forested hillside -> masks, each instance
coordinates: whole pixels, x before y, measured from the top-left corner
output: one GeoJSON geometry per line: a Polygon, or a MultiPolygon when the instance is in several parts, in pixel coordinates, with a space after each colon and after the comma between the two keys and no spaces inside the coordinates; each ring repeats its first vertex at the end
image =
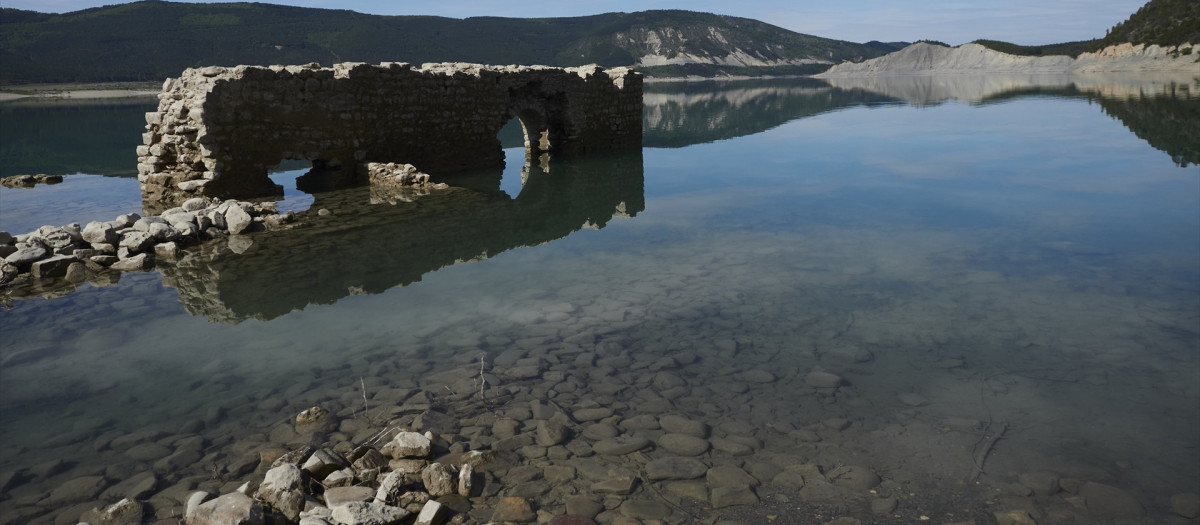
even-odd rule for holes
{"type": "Polygon", "coordinates": [[[1151,0],[1128,19],[1115,25],[1104,37],[1091,40],[1032,46],[1019,45],[1006,42],[982,39],[974,42],[991,49],[1013,55],[1034,56],[1064,55],[1075,57],[1084,52],[1094,52],[1105,47],[1126,43],[1167,46],[1175,46],[1186,43],[1200,44],[1200,0],[1151,0]]]}
{"type": "Polygon", "coordinates": [[[450,61],[568,66],[596,63],[606,66],[641,65],[664,67],[698,66],[708,72],[734,74],[741,67],[814,68],[819,70],[831,63],[870,58],[886,53],[894,45],[853,43],[800,34],[754,20],[686,11],[650,11],[634,13],[611,13],[581,17],[530,19],[487,17],[460,19],[423,16],[378,16],[343,10],[314,9],[257,3],[193,4],[149,0],[61,14],[48,14],[4,8],[0,12],[0,80],[6,83],[156,80],[176,75],[186,67],[207,65],[274,64],[399,61],[416,63],[450,61]]]}

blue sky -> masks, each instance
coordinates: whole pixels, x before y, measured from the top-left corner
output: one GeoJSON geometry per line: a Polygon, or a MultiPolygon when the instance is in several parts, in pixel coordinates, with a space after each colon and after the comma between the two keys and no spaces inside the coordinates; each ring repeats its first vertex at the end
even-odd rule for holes
{"type": "MultiPolygon", "coordinates": [[[[684,2],[676,0],[536,0],[521,2],[493,0],[419,0],[397,1],[369,0],[261,0],[269,3],[351,10],[365,13],[391,15],[434,15],[461,18],[472,16],[547,17],[577,16],[616,11],[630,12],[651,9],[687,9],[756,19],[802,33],[857,42],[873,40],[889,41],[938,40],[956,45],[982,37],[1028,45],[1053,43],[1102,37],[1107,29],[1124,20],[1144,4],[1145,0],[818,0],[704,0],[684,2]]],[[[66,12],[116,3],[112,0],[2,0],[1,6],[47,12],[66,12]]]]}

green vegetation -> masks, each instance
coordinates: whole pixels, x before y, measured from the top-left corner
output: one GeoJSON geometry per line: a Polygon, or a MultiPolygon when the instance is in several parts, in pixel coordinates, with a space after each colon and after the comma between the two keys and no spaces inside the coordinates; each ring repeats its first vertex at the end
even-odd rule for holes
{"type": "Polygon", "coordinates": [[[1136,44],[1155,44],[1165,46],[1173,46],[1185,43],[1200,44],[1200,3],[1196,0],[1151,0],[1124,22],[1118,24],[1111,29],[1102,41],[1103,47],[1128,42],[1136,44]]]}
{"type": "MultiPolygon", "coordinates": [[[[1024,46],[1000,41],[980,39],[973,42],[994,50],[1014,55],[1034,56],[1065,55],[1075,57],[1084,52],[1093,52],[1106,47],[1124,43],[1172,46],[1188,43],[1200,44],[1200,0],[1151,0],[1128,19],[1111,28],[1104,38],[1038,46],[1024,46]]],[[[1181,54],[1190,54],[1193,50],[1189,47],[1180,50],[1181,54]]]]}
{"type": "Polygon", "coordinates": [[[449,61],[567,66],[595,63],[605,66],[631,65],[647,54],[698,56],[700,61],[727,56],[735,49],[766,63],[818,59],[833,62],[871,58],[890,52],[889,45],[866,45],[799,34],[755,20],[678,10],[613,13],[581,17],[528,19],[489,17],[459,19],[425,16],[376,16],[341,10],[303,8],[259,3],[178,3],[147,0],[62,14],[45,14],[6,8],[0,9],[0,83],[145,81],[177,76],[184,68],[205,65],[330,63],[354,61],[373,63],[392,61],[415,63],[449,61]],[[646,37],[652,33],[662,42],[654,47],[646,37]]]}
{"type": "Polygon", "coordinates": [[[1000,41],[981,39],[973,42],[991,49],[1008,54],[1022,56],[1042,56],[1065,55],[1074,58],[1078,57],[1081,53],[1094,51],[1102,47],[1099,40],[1093,40],[1070,42],[1037,46],[1026,46],[1000,41]]]}

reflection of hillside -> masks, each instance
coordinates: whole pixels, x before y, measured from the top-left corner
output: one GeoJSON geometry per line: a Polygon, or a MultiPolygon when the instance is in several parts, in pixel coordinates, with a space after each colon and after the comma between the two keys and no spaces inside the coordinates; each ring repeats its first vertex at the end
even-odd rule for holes
{"type": "Polygon", "coordinates": [[[1156,148],[1170,155],[1173,161],[1181,167],[1200,164],[1200,99],[1186,99],[1174,96],[1158,96],[1145,98],[1096,98],[1105,113],[1119,120],[1137,136],[1156,148]]]}
{"type": "Polygon", "coordinates": [[[144,130],[146,112],[156,108],[157,100],[149,97],[121,100],[106,99],[103,103],[71,100],[63,101],[22,100],[0,104],[0,176],[40,173],[63,175],[82,173],[131,177],[136,176],[136,147],[141,144],[141,134],[144,130]]]}
{"type": "Polygon", "coordinates": [[[984,104],[1035,95],[1085,99],[1098,102],[1106,113],[1119,120],[1137,136],[1156,149],[1166,152],[1179,165],[1200,164],[1200,102],[1200,77],[1143,73],[1137,75],[1117,74],[1057,75],[926,75],[854,77],[826,79],[835,88],[845,90],[867,90],[903,100],[913,105],[933,105],[952,100],[984,104]]]}
{"type": "Polygon", "coordinates": [[[361,187],[318,194],[309,212],[299,214],[297,228],[257,233],[222,245],[163,269],[165,283],[178,289],[181,301],[191,314],[208,316],[212,321],[236,323],[249,318],[268,320],[312,304],[328,304],[352,294],[375,293],[419,281],[424,274],[459,262],[484,259],[514,248],[543,244],[584,228],[603,228],[612,217],[631,217],[644,209],[642,157],[639,151],[553,163],[550,172],[532,167],[519,196],[512,200],[499,191],[499,174],[492,176],[492,189],[483,191],[456,187],[437,191],[397,205],[370,203],[389,200],[376,188],[361,187]],[[316,211],[323,208],[333,213],[321,217],[316,211]],[[236,255],[228,253],[231,247],[242,251],[236,255]]]}
{"type": "Polygon", "coordinates": [[[772,80],[721,81],[649,84],[644,87],[643,145],[649,147],[679,147],[755,134],[776,127],[792,120],[816,115],[840,108],[858,105],[896,102],[893,98],[869,92],[830,89],[827,83],[811,79],[778,79],[772,80]]]}

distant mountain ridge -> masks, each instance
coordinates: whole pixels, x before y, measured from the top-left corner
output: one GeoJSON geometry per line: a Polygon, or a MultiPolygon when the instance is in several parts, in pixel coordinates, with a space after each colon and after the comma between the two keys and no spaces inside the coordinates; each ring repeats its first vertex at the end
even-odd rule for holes
{"type": "Polygon", "coordinates": [[[155,80],[177,75],[184,68],[203,65],[278,64],[403,61],[415,63],[452,61],[506,64],[637,66],[648,74],[694,74],[720,75],[818,72],[839,61],[871,59],[904,46],[877,42],[860,44],[806,35],[751,19],[678,10],[613,13],[581,17],[532,19],[489,17],[458,19],[427,16],[380,16],[341,10],[305,8],[258,3],[197,4],[147,0],[61,14],[50,14],[0,8],[0,81],[7,83],[122,81],[155,80]]]}
{"type": "Polygon", "coordinates": [[[1013,55],[993,50],[974,42],[955,47],[920,42],[885,56],[857,63],[848,62],[836,65],[816,76],[820,78],[883,75],[918,75],[968,73],[1041,74],[1059,74],[1111,72],[1180,72],[1200,75],[1200,53],[1193,53],[1194,47],[1189,44],[1168,47],[1125,44],[1108,47],[1093,53],[1082,53],[1076,59],[1066,55],[1028,56],[1013,55]]]}
{"type": "Polygon", "coordinates": [[[954,47],[937,42],[918,42],[898,51],[874,59],[841,63],[818,75],[826,78],[856,76],[958,73],[1019,73],[1058,74],[1112,72],[1167,72],[1200,74],[1200,0],[1151,0],[1126,20],[1114,26],[1103,39],[1036,46],[1025,46],[992,40],[980,40],[954,47]]]}

